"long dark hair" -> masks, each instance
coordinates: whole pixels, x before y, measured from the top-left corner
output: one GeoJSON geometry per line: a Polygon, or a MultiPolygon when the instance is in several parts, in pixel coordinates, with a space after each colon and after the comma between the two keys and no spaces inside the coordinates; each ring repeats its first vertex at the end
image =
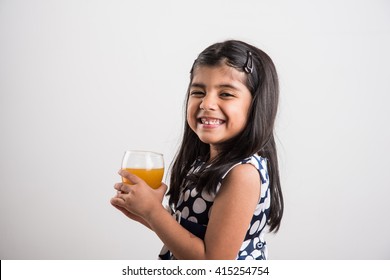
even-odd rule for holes
{"type": "MultiPolygon", "coordinates": [[[[282,217],[284,205],[280,182],[276,146],[274,136],[274,124],[277,112],[279,93],[278,77],[274,64],[269,56],[261,50],[245,42],[234,40],[229,40],[224,42],[211,45],[202,52],[194,62],[190,72],[190,86],[192,81],[195,69],[199,66],[214,66],[224,64],[246,73],[246,85],[252,95],[252,101],[246,126],[240,134],[218,146],[218,154],[210,163],[207,169],[202,170],[197,175],[187,176],[193,164],[197,159],[208,160],[210,148],[208,144],[203,143],[191,129],[186,121],[184,127],[182,142],[171,168],[170,187],[168,192],[170,205],[174,208],[178,203],[180,192],[188,180],[196,182],[198,191],[205,190],[209,192],[214,192],[223,174],[235,163],[254,154],[258,154],[268,160],[268,169],[270,181],[271,202],[270,211],[270,216],[267,222],[270,227],[270,231],[278,231],[282,217]],[[245,69],[248,63],[248,56],[250,56],[252,70],[245,69]]],[[[189,97],[189,86],[187,92],[186,105],[189,97]]]]}

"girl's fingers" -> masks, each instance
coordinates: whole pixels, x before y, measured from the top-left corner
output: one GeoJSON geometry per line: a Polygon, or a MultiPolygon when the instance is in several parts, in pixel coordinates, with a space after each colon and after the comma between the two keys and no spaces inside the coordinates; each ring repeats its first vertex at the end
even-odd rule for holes
{"type": "Polygon", "coordinates": [[[126,184],[122,183],[116,183],[114,186],[114,190],[115,188],[118,192],[123,193],[129,193],[131,189],[131,185],[126,184]]]}
{"type": "Polygon", "coordinates": [[[119,197],[113,197],[115,198],[111,198],[110,203],[117,208],[119,207],[123,207],[125,206],[125,202],[123,198],[119,197]]]}
{"type": "Polygon", "coordinates": [[[139,184],[137,183],[143,182],[143,180],[137,176],[125,170],[122,169],[118,171],[119,175],[120,175],[125,178],[129,180],[134,184],[139,184]]]}

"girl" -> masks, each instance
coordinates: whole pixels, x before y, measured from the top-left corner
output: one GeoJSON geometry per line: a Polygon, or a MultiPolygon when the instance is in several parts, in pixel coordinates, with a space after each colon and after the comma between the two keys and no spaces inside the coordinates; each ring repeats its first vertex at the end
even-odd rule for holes
{"type": "Polygon", "coordinates": [[[121,183],[116,184],[117,195],[110,202],[131,219],[138,221],[155,232],[165,245],[159,255],[160,259],[267,259],[267,250],[264,233],[267,224],[271,232],[279,229],[283,211],[283,200],[280,183],[276,147],[273,133],[278,101],[278,79],[274,64],[268,55],[259,49],[244,42],[232,40],[211,45],[200,54],[192,66],[186,101],[186,120],[182,142],[172,167],[168,195],[171,209],[169,214],[161,204],[167,187],[164,183],[156,190],[148,187],[144,181],[127,171],[119,171],[120,175],[132,181],[133,185],[121,183]]]}

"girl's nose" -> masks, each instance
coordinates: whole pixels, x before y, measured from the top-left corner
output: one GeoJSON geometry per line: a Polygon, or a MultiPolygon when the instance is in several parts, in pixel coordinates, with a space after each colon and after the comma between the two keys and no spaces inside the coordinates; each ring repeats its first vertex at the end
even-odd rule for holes
{"type": "Polygon", "coordinates": [[[203,97],[201,102],[200,105],[200,109],[203,110],[215,110],[217,106],[215,98],[209,95],[207,95],[203,97]]]}

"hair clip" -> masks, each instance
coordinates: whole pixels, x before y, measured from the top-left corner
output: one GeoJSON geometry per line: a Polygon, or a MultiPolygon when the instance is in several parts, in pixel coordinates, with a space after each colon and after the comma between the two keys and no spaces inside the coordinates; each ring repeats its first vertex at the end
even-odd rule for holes
{"type": "Polygon", "coordinates": [[[246,73],[251,74],[253,71],[253,62],[252,53],[249,51],[247,51],[247,58],[246,62],[244,66],[244,70],[246,73]]]}

